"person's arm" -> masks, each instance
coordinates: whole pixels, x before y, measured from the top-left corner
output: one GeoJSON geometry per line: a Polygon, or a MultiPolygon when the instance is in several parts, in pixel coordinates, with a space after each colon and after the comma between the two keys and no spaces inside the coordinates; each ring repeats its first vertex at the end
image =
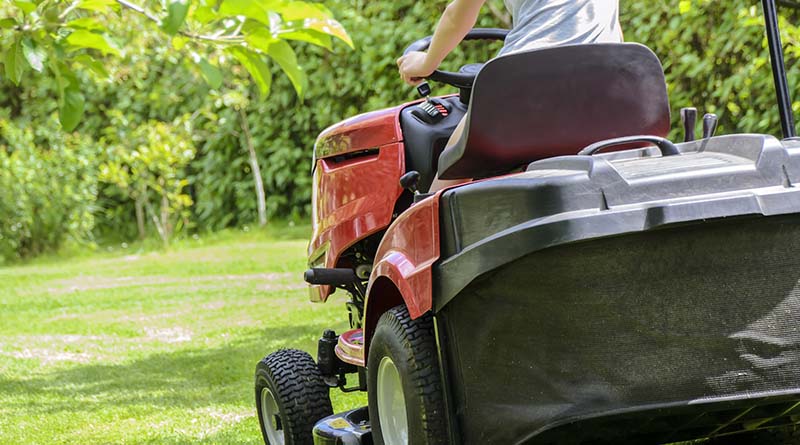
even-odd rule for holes
{"type": "Polygon", "coordinates": [[[411,85],[419,84],[422,80],[436,70],[444,59],[463,39],[476,23],[481,8],[486,0],[453,0],[446,8],[435,30],[431,44],[427,52],[412,52],[398,59],[397,62],[401,77],[405,82],[411,85]]]}

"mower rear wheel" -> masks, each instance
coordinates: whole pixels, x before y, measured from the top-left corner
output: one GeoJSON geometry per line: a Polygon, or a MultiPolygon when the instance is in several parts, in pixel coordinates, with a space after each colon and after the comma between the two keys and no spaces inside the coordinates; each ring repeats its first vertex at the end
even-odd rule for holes
{"type": "Polygon", "coordinates": [[[374,443],[378,445],[438,445],[448,443],[447,428],[439,364],[432,317],[428,314],[415,320],[411,319],[405,307],[399,306],[390,310],[380,318],[370,345],[368,361],[368,387],[369,411],[374,443]]]}
{"type": "Polygon", "coordinates": [[[316,363],[308,353],[297,350],[287,349],[277,351],[269,355],[257,364],[255,376],[255,395],[258,417],[264,441],[268,445],[313,445],[312,429],[317,421],[333,414],[328,387],[324,382],[316,363]]]}

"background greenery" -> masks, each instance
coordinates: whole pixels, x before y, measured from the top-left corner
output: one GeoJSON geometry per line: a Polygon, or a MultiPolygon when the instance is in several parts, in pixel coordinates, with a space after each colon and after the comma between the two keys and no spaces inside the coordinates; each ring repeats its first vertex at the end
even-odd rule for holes
{"type": "MultiPolygon", "coordinates": [[[[46,76],[24,76],[18,86],[0,73],[0,263],[59,248],[63,243],[73,241],[103,244],[129,242],[141,234],[156,236],[160,228],[153,218],[137,221],[136,185],[163,189],[171,197],[169,226],[180,236],[257,223],[258,211],[247,147],[249,141],[256,151],[266,192],[266,211],[270,217],[301,219],[309,214],[311,153],[315,136],[325,127],[351,115],[415,99],[412,90],[400,83],[393,63],[408,43],[430,33],[447,0],[329,0],[324,3],[349,32],[357,49],[335,42],[334,51],[302,42],[292,43],[309,81],[301,100],[287,78],[274,63],[271,95],[262,97],[245,72],[233,69],[217,88],[210,87],[195,59],[178,55],[168,34],[135,15],[110,25],[123,51],[121,57],[100,57],[109,79],[88,68],[76,71],[86,101],[84,118],[73,133],[65,133],[58,124],[58,85],[46,76]],[[133,177],[120,176],[120,171],[139,172],[133,177]]],[[[678,108],[691,105],[721,115],[720,133],[749,132],[780,133],[758,0],[650,0],[621,2],[625,40],[646,43],[662,58],[668,79],[675,120],[678,108]]],[[[797,16],[785,10],[792,18],[782,20],[790,81],[796,99],[800,73],[797,16]]],[[[499,47],[471,43],[448,59],[449,67],[490,57],[499,47]]],[[[478,26],[502,26],[506,22],[500,0],[491,0],[478,26]]],[[[435,93],[448,93],[450,89],[435,84],[435,93]]]]}

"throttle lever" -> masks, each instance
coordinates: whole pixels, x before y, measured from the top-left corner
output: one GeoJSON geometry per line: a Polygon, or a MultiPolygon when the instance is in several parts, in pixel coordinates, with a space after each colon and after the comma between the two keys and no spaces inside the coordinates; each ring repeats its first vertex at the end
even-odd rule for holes
{"type": "Polygon", "coordinates": [[[696,140],[696,133],[695,131],[698,113],[696,108],[692,107],[682,108],[680,112],[681,119],[684,129],[684,142],[690,142],[696,140]]]}
{"type": "Polygon", "coordinates": [[[704,115],[703,120],[703,138],[706,139],[713,137],[715,135],[718,125],[718,116],[715,114],[709,113],[704,115]]]}

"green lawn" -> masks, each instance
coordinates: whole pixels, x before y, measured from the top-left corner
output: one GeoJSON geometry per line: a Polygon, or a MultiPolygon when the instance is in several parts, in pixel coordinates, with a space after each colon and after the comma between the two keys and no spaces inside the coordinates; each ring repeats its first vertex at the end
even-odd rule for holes
{"type": "MultiPolygon", "coordinates": [[[[302,228],[265,233],[229,234],[209,240],[187,240],[167,252],[138,252],[131,248],[69,258],[53,258],[0,270],[0,444],[95,444],[262,443],[254,409],[253,373],[256,362],[270,351],[284,347],[304,348],[315,356],[316,340],[324,328],[333,327],[339,332],[347,326],[343,295],[336,294],[326,305],[309,304],[302,278],[307,231],[302,228]]],[[[340,409],[364,403],[363,395],[347,396],[333,391],[334,407],[340,409]]]]}

